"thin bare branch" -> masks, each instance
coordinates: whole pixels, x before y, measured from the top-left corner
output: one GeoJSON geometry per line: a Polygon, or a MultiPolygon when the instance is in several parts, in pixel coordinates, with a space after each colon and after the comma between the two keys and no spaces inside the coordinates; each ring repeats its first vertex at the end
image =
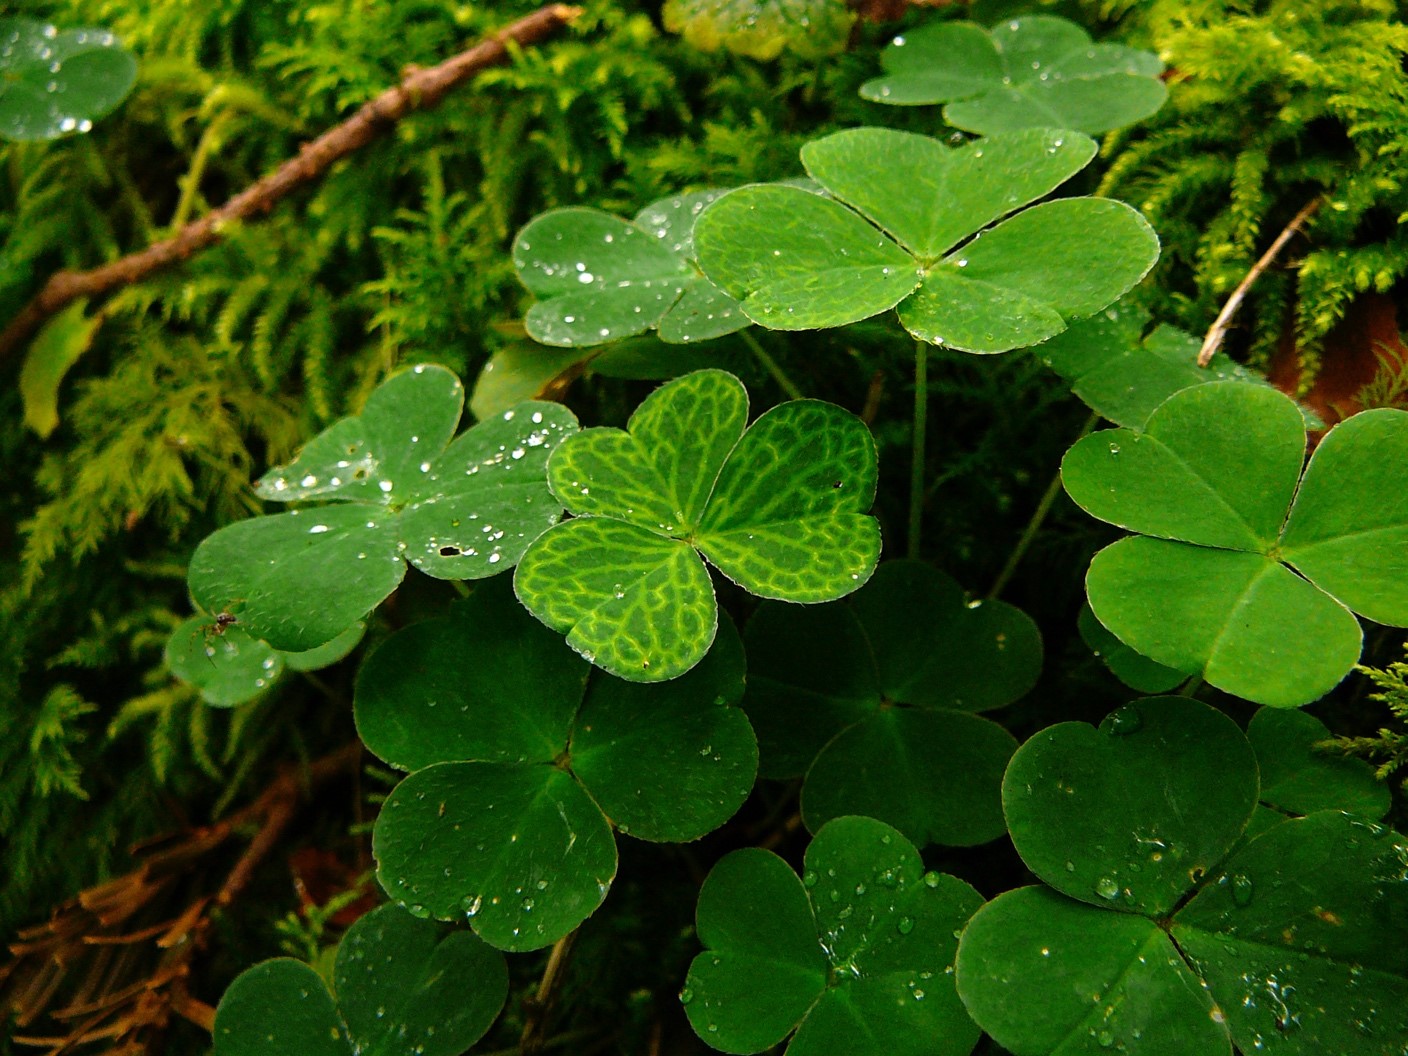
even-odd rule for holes
{"type": "Polygon", "coordinates": [[[61,271],[51,276],[39,292],[0,333],[0,364],[25,345],[49,318],[77,299],[102,297],[183,260],[219,241],[233,224],[264,214],[297,188],[320,179],[337,162],[385,134],[408,113],[435,108],[451,90],[509,57],[511,45],[528,46],[542,41],[579,17],[581,8],[552,3],[515,22],[466,51],[434,67],[409,70],[401,82],[362,106],[353,116],[302,147],[298,154],[215,210],[185,226],[172,237],[97,268],[82,272],[61,271]]]}
{"type": "Polygon", "coordinates": [[[1235,315],[1253,284],[1275,259],[1284,247],[1318,209],[1322,201],[1318,196],[1306,204],[1287,225],[1234,289],[1206,335],[1197,359],[1198,366],[1207,367],[1223,341],[1235,315]]]}

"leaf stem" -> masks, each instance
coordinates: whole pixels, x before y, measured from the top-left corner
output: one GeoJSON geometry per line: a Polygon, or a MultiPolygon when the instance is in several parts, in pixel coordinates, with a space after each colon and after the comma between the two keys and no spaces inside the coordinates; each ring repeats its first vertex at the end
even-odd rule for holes
{"type": "Polygon", "coordinates": [[[923,508],[925,496],[925,462],[928,394],[927,389],[927,373],[928,345],[922,341],[916,341],[915,352],[914,401],[912,440],[912,458],[910,488],[910,505],[907,538],[907,557],[917,559],[920,553],[923,508]]]}
{"type": "Polygon", "coordinates": [[[546,1040],[543,1035],[563,977],[565,964],[576,936],[575,929],[558,940],[551,948],[541,980],[532,998],[524,1000],[524,1025],[518,1050],[521,1056],[533,1056],[542,1051],[546,1040]]]}
{"type": "MultiPolygon", "coordinates": [[[[1058,469],[1042,496],[1037,506],[987,595],[988,600],[996,599],[1006,587],[1015,571],[1036,537],[1062,489],[1061,475],[1058,469]]],[[[1077,437],[1077,441],[1089,433],[1100,420],[1099,413],[1092,413],[1087,419],[1077,437]]]]}
{"type": "Polygon", "coordinates": [[[790,399],[798,400],[806,398],[804,394],[777,362],[754,336],[749,328],[738,332],[740,338],[749,348],[760,363],[790,399]]]}
{"type": "Polygon", "coordinates": [[[226,121],[226,115],[222,114],[214,119],[203,132],[198,142],[187,172],[180,180],[181,193],[168,230],[173,234],[177,233],[188,224],[195,207],[195,201],[201,183],[226,121]]]}
{"type": "Polygon", "coordinates": [[[1180,696],[1193,697],[1199,692],[1205,683],[1204,678],[1200,675],[1193,675],[1178,687],[1175,693],[1180,696]]]}

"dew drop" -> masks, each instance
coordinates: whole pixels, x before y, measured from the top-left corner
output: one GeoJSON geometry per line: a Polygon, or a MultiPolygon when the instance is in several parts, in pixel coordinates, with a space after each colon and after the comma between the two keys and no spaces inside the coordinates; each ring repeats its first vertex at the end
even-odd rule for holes
{"type": "Polygon", "coordinates": [[[1131,734],[1139,730],[1142,726],[1142,715],[1137,707],[1132,704],[1126,704],[1109,715],[1105,721],[1104,726],[1107,733],[1116,736],[1131,734]]]}
{"type": "Polygon", "coordinates": [[[1234,903],[1240,907],[1249,906],[1253,899],[1253,880],[1245,874],[1234,874],[1231,879],[1231,892],[1234,903]]]}

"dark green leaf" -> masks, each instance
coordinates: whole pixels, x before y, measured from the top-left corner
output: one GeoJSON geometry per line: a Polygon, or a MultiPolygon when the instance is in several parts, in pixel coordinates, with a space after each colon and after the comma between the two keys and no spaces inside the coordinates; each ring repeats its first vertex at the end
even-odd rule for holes
{"type": "Polygon", "coordinates": [[[268,1056],[272,1053],[297,1053],[309,1056],[352,1056],[353,1050],[345,1026],[322,979],[309,965],[290,959],[275,959],[258,964],[242,973],[228,986],[217,1010],[212,1034],[216,1056],[268,1056]]]}
{"type": "MultiPolygon", "coordinates": [[[[1267,381],[1218,351],[1207,368],[1196,366],[1201,340],[1162,323],[1141,341],[1141,334],[1149,319],[1147,312],[1125,306],[1115,306],[1082,321],[1040,345],[1035,353],[1071,385],[1072,392],[1093,410],[1118,425],[1142,429],[1156,409],[1166,398],[1186,388],[1227,380],[1265,385],[1267,381]]],[[[1320,422],[1307,418],[1307,425],[1318,426],[1320,422]]]]}
{"type": "Polygon", "coordinates": [[[616,872],[616,849],[609,822],[569,773],[548,763],[455,762],[437,764],[412,774],[399,784],[384,805],[374,832],[374,851],[383,888],[414,915],[468,922],[482,939],[503,950],[522,951],[548,946],[574,929],[602,903],[616,872]]]}
{"type": "Polygon", "coordinates": [[[477,425],[450,443],[460,416],[463,394],[458,381],[444,368],[419,366],[394,376],[371,395],[361,416],[341,420],[307,443],[294,462],[267,473],[256,487],[262,497],[283,501],[331,498],[339,504],[239,522],[208,536],[192,557],[189,576],[193,596],[206,610],[234,612],[245,629],[283,651],[302,652],[328,643],[363,617],[401,583],[407,560],[431,576],[448,579],[483,578],[513,566],[532,539],[558,520],[561,510],[547,488],[544,465],[558,441],[578,427],[571,413],[557,404],[526,403],[477,425]]]}
{"type": "Polygon", "coordinates": [[[969,846],[995,840],[1006,831],[999,791],[1004,770],[1016,747],[1016,740],[999,725],[981,717],[954,711],[891,707],[839,733],[821,751],[808,771],[801,799],[803,819],[813,832],[832,819],[849,814],[865,815],[889,823],[917,845],[969,846]]]}
{"type": "Polygon", "coordinates": [[[264,642],[252,637],[237,625],[219,629],[208,616],[198,615],[178,624],[167,640],[163,658],[174,676],[198,688],[203,701],[215,706],[230,707],[252,699],[265,691],[283,673],[284,656],[264,642]]]}
{"type": "Polygon", "coordinates": [[[774,1045],[795,1029],[827,986],[829,965],[817,940],[817,928],[805,888],[794,872],[776,854],[751,847],[728,854],[711,871],[700,890],[696,932],[707,951],[694,959],[681,999],[695,1031],[713,1047],[729,1053],[755,1053],[774,1045]]]}
{"type": "Polygon", "coordinates": [[[1141,655],[1119,640],[1098,621],[1089,605],[1084,604],[1078,618],[1078,630],[1083,640],[1095,656],[1099,658],[1122,683],[1142,693],[1162,693],[1177,687],[1189,677],[1183,672],[1164,666],[1141,655]]]}
{"type": "Polygon", "coordinates": [[[1028,887],[1004,893],[979,910],[963,933],[957,961],[957,988],[971,1016],[1000,1044],[1019,1056],[1100,1056],[1113,1051],[1147,1056],[1216,1056],[1232,1052],[1223,1015],[1156,923],[1139,916],[1110,913],[1076,902],[1043,887],[1028,887]]]}
{"type": "Polygon", "coordinates": [[[807,852],[802,882],[772,853],[754,849],[733,852],[717,865],[701,890],[697,933],[707,949],[695,959],[681,997],[694,1029],[713,1047],[736,1053],[761,1052],[798,1028],[788,1050],[794,1056],[843,1052],[856,1056],[962,1055],[972,1050],[978,1035],[956,998],[951,971],[958,930],[982,900],[970,886],[952,877],[925,872],[917,851],[897,832],[874,819],[850,817],[833,821],[819,832],[807,852]]]}
{"type": "Polygon", "coordinates": [[[575,724],[570,747],[571,769],[619,831],[651,841],[689,841],[715,830],[735,814],[753,788],[757,770],[758,747],[749,722],[737,705],[743,693],[745,666],[741,642],[730,621],[723,621],[713,647],[702,662],[685,675],[665,685],[642,685],[600,676],[593,681],[575,724]]]}
{"type": "Polygon", "coordinates": [[[526,614],[508,591],[487,583],[457,605],[450,616],[413,625],[394,634],[368,657],[358,674],[355,697],[356,728],[367,748],[394,767],[410,771],[445,761],[552,762],[565,750],[590,668],[561,643],[561,639],[526,614]],[[474,663],[464,664],[454,659],[473,649],[474,663]]]}
{"type": "Polygon", "coordinates": [[[921,561],[886,561],[872,580],[850,603],[863,625],[873,654],[881,691],[889,700],[916,706],[952,708],[963,711],[985,711],[1012,703],[1033,688],[1041,672],[1042,641],[1035,623],[1017,607],[995,600],[970,600],[956,581],[921,561]]]}
{"type": "Polygon", "coordinates": [[[1116,711],[1097,729],[1081,722],[1060,723],[1037,734],[1016,751],[1003,782],[1003,805],[1016,849],[1031,870],[1055,889],[1086,903],[1155,916],[1168,914],[1199,879],[1213,870],[1238,840],[1256,804],[1258,792],[1256,757],[1242,732],[1227,717],[1187,697],[1141,698],[1116,711]]]}
{"type": "Polygon", "coordinates": [[[571,208],[554,210],[537,217],[519,233],[512,255],[521,280],[540,299],[529,311],[525,322],[530,336],[548,345],[580,347],[602,344],[658,328],[661,340],[677,344],[719,337],[749,325],[735,301],[701,276],[693,263],[692,230],[695,217],[723,191],[704,191],[651,203],[632,223],[595,209],[571,208]]]}
{"type": "Polygon", "coordinates": [[[347,1023],[349,1038],[358,1056],[398,1056],[410,1052],[420,1056],[459,1056],[487,1032],[504,1004],[509,986],[504,957],[467,932],[449,932],[429,921],[418,920],[396,906],[383,906],[359,918],[339,945],[333,974],[338,1004],[347,1023]]]}
{"type": "Polygon", "coordinates": [[[1245,1053],[1267,1050],[1305,1056],[1338,1053],[1396,1056],[1408,1046],[1408,886],[1408,842],[1381,825],[1332,811],[1283,822],[1244,846],[1226,863],[1224,876],[1201,891],[1174,917],[1172,935],[1207,983],[1225,1014],[1236,1045],[1245,1053]]]}
{"type": "Polygon", "coordinates": [[[1391,798],[1387,785],[1375,777],[1373,767],[1364,760],[1331,755],[1314,750],[1317,743],[1328,741],[1332,734],[1318,719],[1302,712],[1263,708],[1254,715],[1247,729],[1247,736],[1256,751],[1261,773],[1261,802],[1280,810],[1302,815],[1322,810],[1339,810],[1376,820],[1388,813],[1391,798]]]}
{"type": "Polygon", "coordinates": [[[216,1013],[214,1039],[216,1056],[247,1056],[278,1053],[310,1053],[319,1056],[398,1056],[409,1051],[428,1056],[458,1056],[486,1032],[502,1008],[507,992],[507,973],[503,957],[466,932],[449,933],[433,923],[417,920],[397,906],[383,906],[357,919],[340,944],[333,970],[337,994],[336,1005],[324,980],[310,966],[287,959],[269,960],[241,974],[227,990],[216,1013]]]}

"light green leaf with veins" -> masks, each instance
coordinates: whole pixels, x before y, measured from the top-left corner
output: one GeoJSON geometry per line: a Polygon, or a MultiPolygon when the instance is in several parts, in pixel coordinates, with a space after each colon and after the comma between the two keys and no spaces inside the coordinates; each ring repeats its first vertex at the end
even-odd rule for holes
{"type": "Polygon", "coordinates": [[[717,604],[703,557],[754,594],[798,602],[826,601],[849,594],[868,578],[879,558],[879,525],[867,514],[877,487],[875,444],[863,422],[840,408],[817,401],[793,401],[767,412],[745,432],[748,399],[740,381],[725,372],[705,369],[660,387],[633,415],[626,430],[592,428],[561,448],[548,465],[551,487],[576,518],[542,535],[529,549],[514,576],[519,598],[541,621],[565,634],[571,647],[611,673],[639,682],[673,678],[693,667],[709,648],[717,622],[717,604]]]}

